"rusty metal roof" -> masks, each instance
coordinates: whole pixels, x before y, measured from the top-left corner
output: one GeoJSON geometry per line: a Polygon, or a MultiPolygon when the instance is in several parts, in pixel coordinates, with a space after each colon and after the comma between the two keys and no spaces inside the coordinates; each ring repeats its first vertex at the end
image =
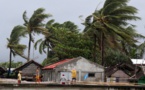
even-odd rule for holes
{"type": "Polygon", "coordinates": [[[66,60],[62,60],[53,64],[51,64],[47,66],[46,66],[43,68],[41,68],[45,70],[46,69],[53,69],[58,66],[62,64],[66,63],[74,59],[64,59],[66,60]]]}

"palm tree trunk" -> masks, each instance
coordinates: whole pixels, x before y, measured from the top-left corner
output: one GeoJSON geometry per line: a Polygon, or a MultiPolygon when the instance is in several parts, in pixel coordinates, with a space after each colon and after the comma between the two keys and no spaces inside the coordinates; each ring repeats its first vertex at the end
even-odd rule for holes
{"type": "Polygon", "coordinates": [[[101,33],[101,58],[102,64],[101,62],[102,66],[105,66],[104,59],[104,35],[102,31],[101,33]]]}
{"type": "Polygon", "coordinates": [[[49,46],[47,48],[47,60],[49,57],[50,53],[49,46]]]}
{"type": "Polygon", "coordinates": [[[106,82],[106,76],[105,69],[107,68],[105,68],[104,55],[104,35],[102,31],[101,34],[101,56],[102,66],[104,66],[104,82],[106,82]]]}
{"type": "Polygon", "coordinates": [[[94,51],[93,55],[93,59],[95,63],[96,61],[96,34],[94,34],[94,48],[93,51],[94,49],[93,53],[94,51]]]}
{"type": "Polygon", "coordinates": [[[10,48],[9,60],[9,67],[7,76],[9,79],[10,75],[11,67],[12,55],[12,50],[10,48]]]}
{"type": "Polygon", "coordinates": [[[28,60],[26,61],[30,61],[30,55],[31,43],[32,37],[30,33],[29,35],[29,39],[28,52],[28,60]]]}
{"type": "Polygon", "coordinates": [[[28,60],[28,57],[25,56],[17,52],[14,52],[23,58],[27,60],[28,60]]]}

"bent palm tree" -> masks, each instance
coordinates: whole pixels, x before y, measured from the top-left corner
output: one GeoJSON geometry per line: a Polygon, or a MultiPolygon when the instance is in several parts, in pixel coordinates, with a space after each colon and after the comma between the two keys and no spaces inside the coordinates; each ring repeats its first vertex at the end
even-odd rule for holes
{"type": "MultiPolygon", "coordinates": [[[[105,47],[112,47],[113,44],[115,46],[118,45],[120,41],[118,40],[122,40],[126,42],[127,43],[133,43],[135,42],[134,37],[129,33],[131,32],[127,32],[125,27],[130,24],[128,22],[128,21],[141,19],[138,17],[134,15],[137,13],[137,9],[134,7],[126,5],[129,0],[106,0],[103,7],[99,10],[97,10],[91,15],[86,18],[87,23],[83,23],[88,27],[85,28],[91,28],[92,32],[92,33],[94,36],[95,44],[93,45],[96,45],[96,42],[98,42],[98,45],[101,51],[101,59],[103,67],[105,65],[104,60],[104,52],[105,47]],[[106,43],[104,46],[104,42],[106,43]],[[92,21],[90,20],[93,19],[92,21]]],[[[91,29],[86,29],[86,31],[89,30],[91,29]]],[[[95,48],[96,48],[96,46],[94,46],[95,48]]],[[[94,57],[96,57],[95,54],[94,57]]]]}
{"type": "Polygon", "coordinates": [[[10,54],[9,59],[9,64],[8,77],[9,77],[11,65],[12,57],[12,53],[14,57],[16,54],[17,56],[17,54],[21,56],[22,56],[22,57],[27,59],[27,57],[23,56],[23,52],[26,47],[25,45],[19,44],[19,43],[21,36],[24,36],[25,35],[24,31],[25,33],[25,27],[19,26],[15,26],[12,31],[10,37],[11,38],[7,38],[8,42],[7,47],[8,48],[10,49],[10,53],[9,56],[10,54]]]}
{"type": "Polygon", "coordinates": [[[34,33],[41,34],[48,34],[47,30],[44,28],[43,20],[48,17],[52,15],[46,14],[44,13],[44,9],[43,8],[39,8],[35,11],[34,12],[30,19],[28,20],[27,16],[26,15],[26,10],[23,14],[23,18],[25,23],[23,24],[26,26],[29,38],[28,49],[28,62],[30,59],[30,54],[31,46],[31,42],[35,42],[34,41],[32,34],[34,33]]]}

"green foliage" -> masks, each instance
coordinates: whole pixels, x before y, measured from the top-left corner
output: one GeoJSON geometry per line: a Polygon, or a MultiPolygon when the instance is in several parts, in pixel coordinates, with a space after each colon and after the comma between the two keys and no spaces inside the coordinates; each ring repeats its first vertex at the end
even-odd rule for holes
{"type": "Polygon", "coordinates": [[[55,57],[49,57],[51,58],[47,58],[43,60],[42,65],[45,66],[56,62],[59,61],[59,58],[55,57]]]}
{"type": "Polygon", "coordinates": [[[109,54],[108,52],[104,59],[106,60],[105,66],[107,67],[110,66],[115,66],[117,64],[127,63],[131,63],[130,59],[127,55],[122,52],[118,51],[120,50],[113,51],[115,50],[109,50],[111,49],[108,50],[109,54]]]}
{"type": "Polygon", "coordinates": [[[35,42],[34,41],[33,35],[36,34],[41,34],[45,35],[50,34],[46,31],[48,30],[44,27],[46,25],[43,23],[44,19],[45,19],[51,16],[50,14],[46,14],[44,13],[45,9],[43,8],[38,8],[38,9],[34,11],[34,12],[30,18],[30,20],[26,15],[26,10],[23,14],[23,18],[25,27],[26,27],[26,29],[25,33],[26,31],[29,37],[28,48],[28,59],[27,59],[29,62],[30,58],[31,46],[31,42],[35,42]]]}
{"type": "MultiPolygon", "coordinates": [[[[22,62],[16,62],[12,61],[11,64],[11,68],[16,68],[22,65],[24,63],[22,62]]],[[[9,68],[9,62],[2,62],[1,61],[0,66],[5,68],[9,68]]]]}
{"type": "MultiPolygon", "coordinates": [[[[138,55],[141,57],[143,56],[145,49],[144,51],[145,44],[143,43],[139,45],[135,44],[138,43],[138,39],[144,39],[145,37],[144,36],[137,33],[136,34],[135,25],[130,24],[129,20],[130,21],[135,20],[139,20],[140,18],[134,15],[138,12],[136,8],[132,6],[128,6],[127,4],[129,0],[106,0],[103,6],[100,10],[97,10],[87,17],[83,25],[85,25],[85,28],[83,32],[80,32],[77,25],[70,21],[66,21],[63,23],[54,22],[56,21],[53,19],[49,20],[46,24],[43,21],[47,18],[51,16],[50,14],[46,14],[44,13],[45,9],[44,8],[40,8],[36,9],[30,18],[29,17],[28,19],[26,11],[23,13],[24,27],[19,25],[15,27],[14,28],[11,33],[10,38],[7,38],[8,42],[7,46],[10,50],[10,62],[12,58],[11,54],[15,55],[19,55],[29,60],[30,56],[31,44],[31,42],[34,42],[34,35],[40,34],[44,35],[44,39],[40,39],[34,44],[35,49],[39,49],[40,54],[47,54],[47,56],[43,62],[44,67],[45,65],[53,63],[62,59],[71,58],[81,56],[98,63],[101,63],[103,59],[104,60],[106,61],[105,64],[106,66],[113,65],[120,63],[125,62],[129,60],[129,58],[133,58],[138,55]],[[28,48],[28,57],[23,56],[23,53],[26,47],[25,45],[19,44],[19,42],[23,36],[24,38],[27,33],[29,37],[28,48]],[[36,47],[39,45],[39,48],[36,47]],[[97,59],[98,60],[93,60],[93,59],[97,59]]],[[[4,66],[8,67],[6,63],[3,63],[4,66]]],[[[14,62],[12,62],[12,67],[16,67],[17,66],[13,66],[14,62]]]]}
{"type": "Polygon", "coordinates": [[[87,58],[90,57],[91,49],[92,48],[88,46],[91,46],[91,41],[88,40],[90,39],[83,37],[84,36],[78,33],[72,32],[66,28],[58,28],[60,29],[55,29],[55,36],[58,41],[59,42],[55,44],[54,50],[58,55],[61,59],[67,58],[71,58],[75,57],[82,56],[87,58]]]}
{"type": "Polygon", "coordinates": [[[134,15],[137,13],[137,9],[135,7],[127,5],[128,1],[129,0],[106,0],[103,6],[100,10],[95,10],[95,12],[87,17],[84,23],[85,27],[84,32],[93,40],[94,44],[93,46],[96,51],[96,52],[94,50],[94,57],[100,57],[100,56],[102,57],[97,59],[102,59],[97,61],[102,61],[102,65],[104,65],[104,61],[106,61],[106,56],[110,53],[108,49],[111,49],[115,51],[118,50],[122,52],[117,54],[118,55],[120,54],[125,57],[125,56],[121,54],[124,54],[124,52],[127,56],[129,52],[128,48],[133,48],[135,47],[137,42],[136,38],[141,38],[139,37],[140,35],[143,39],[145,37],[136,33],[133,26],[136,26],[130,24],[129,21],[135,20],[139,20],[140,18],[134,15]],[[100,52],[99,54],[96,53],[100,52]],[[100,51],[97,51],[98,50],[100,51]]]}
{"type": "Polygon", "coordinates": [[[20,44],[19,43],[21,38],[22,38],[23,36],[24,38],[26,33],[24,33],[25,31],[25,27],[18,25],[19,26],[15,26],[12,31],[10,37],[11,38],[7,38],[8,42],[7,47],[8,48],[12,50],[11,53],[12,51],[13,55],[17,55],[19,52],[19,54],[23,54],[24,50],[26,49],[26,45],[20,44]]]}

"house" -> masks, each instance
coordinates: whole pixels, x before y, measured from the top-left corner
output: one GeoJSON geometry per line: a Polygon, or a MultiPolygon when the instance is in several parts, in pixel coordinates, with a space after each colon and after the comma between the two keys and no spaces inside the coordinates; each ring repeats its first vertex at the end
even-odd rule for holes
{"type": "Polygon", "coordinates": [[[132,82],[136,81],[143,76],[144,76],[143,72],[141,68],[132,64],[122,63],[123,64],[114,65],[116,66],[109,67],[105,69],[105,72],[108,82],[132,82]]]}
{"type": "Polygon", "coordinates": [[[29,80],[33,80],[36,73],[36,70],[38,66],[40,68],[40,72],[41,72],[41,68],[44,67],[42,65],[33,60],[31,60],[25,63],[21,66],[13,70],[13,72],[19,73],[17,72],[22,71],[22,79],[29,80]]]}
{"type": "Polygon", "coordinates": [[[131,60],[133,64],[133,65],[138,66],[142,68],[145,74],[145,59],[131,59],[131,60]]]}
{"type": "Polygon", "coordinates": [[[7,71],[6,68],[0,67],[0,77],[3,77],[3,74],[7,71]]]}
{"type": "Polygon", "coordinates": [[[145,60],[143,59],[131,59],[131,60],[134,65],[141,66],[141,65],[145,66],[145,60]]]}
{"type": "Polygon", "coordinates": [[[46,81],[52,81],[59,82],[63,75],[63,78],[65,75],[66,80],[69,81],[71,80],[71,71],[74,67],[76,69],[77,73],[77,81],[103,81],[104,79],[104,67],[100,65],[90,61],[82,57],[79,57],[75,58],[62,60],[60,61],[47,66],[43,67],[42,71],[43,75],[43,80],[46,81]]]}

